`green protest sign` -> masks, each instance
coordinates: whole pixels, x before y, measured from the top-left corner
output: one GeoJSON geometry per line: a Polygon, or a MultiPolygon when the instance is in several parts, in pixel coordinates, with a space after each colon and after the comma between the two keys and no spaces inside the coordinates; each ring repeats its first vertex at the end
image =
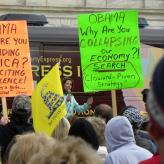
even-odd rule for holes
{"type": "Polygon", "coordinates": [[[137,11],[133,10],[129,10],[125,11],[119,11],[100,13],[83,14],[78,17],[78,21],[79,43],[80,47],[81,61],[83,78],[84,92],[96,91],[100,91],[116,89],[131,88],[136,88],[143,87],[143,81],[141,61],[140,46],[140,41],[138,25],[138,15],[137,11]]]}

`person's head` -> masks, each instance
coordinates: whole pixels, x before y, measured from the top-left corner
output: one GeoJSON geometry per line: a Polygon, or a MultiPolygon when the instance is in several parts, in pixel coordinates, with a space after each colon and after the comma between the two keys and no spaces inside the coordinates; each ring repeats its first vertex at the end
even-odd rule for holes
{"type": "Polygon", "coordinates": [[[142,98],[145,104],[147,100],[147,94],[148,96],[149,89],[145,88],[147,89],[143,89],[141,93],[142,94],[142,98]]]}
{"type": "Polygon", "coordinates": [[[83,118],[81,118],[77,120],[71,125],[69,132],[70,137],[71,136],[80,137],[83,139],[95,149],[98,150],[99,144],[97,135],[93,127],[90,122],[83,118]]]}
{"type": "Polygon", "coordinates": [[[27,162],[33,155],[33,154],[37,153],[42,150],[47,148],[47,147],[52,145],[55,141],[55,140],[45,135],[41,134],[30,133],[28,134],[27,134],[16,136],[16,140],[15,144],[13,144],[11,148],[9,153],[8,164],[22,164],[27,163],[27,162]]]}
{"type": "Polygon", "coordinates": [[[64,144],[66,145],[68,152],[72,152],[72,155],[76,156],[77,160],[76,161],[77,164],[80,163],[89,163],[87,164],[94,163],[100,163],[102,162],[98,156],[95,150],[90,146],[89,146],[87,142],[78,137],[74,138],[76,137],[70,137],[70,136],[64,140],[63,141],[64,144]]]}
{"type": "Polygon", "coordinates": [[[34,154],[34,155],[29,161],[27,164],[37,164],[35,163],[44,164],[85,164],[102,164],[102,160],[100,158],[92,148],[83,140],[79,138],[69,137],[66,138],[66,139],[60,142],[56,142],[53,146],[50,147],[48,151],[43,150],[41,153],[34,154]]]}
{"type": "Polygon", "coordinates": [[[105,140],[104,133],[106,124],[104,119],[103,119],[99,117],[86,117],[87,120],[91,123],[97,134],[98,139],[99,141],[99,145],[104,146],[105,144],[105,140]]]}
{"type": "Polygon", "coordinates": [[[135,133],[139,128],[140,130],[140,128],[142,124],[142,118],[140,112],[136,107],[132,106],[128,106],[124,107],[120,112],[119,115],[121,115],[127,117],[133,128],[133,129],[135,133]]]}
{"type": "Polygon", "coordinates": [[[64,93],[67,93],[72,91],[73,85],[73,79],[68,77],[67,77],[62,80],[63,88],[64,93]]]}
{"type": "Polygon", "coordinates": [[[97,117],[101,117],[101,118],[105,119],[106,123],[113,117],[112,113],[112,109],[109,105],[105,104],[100,104],[96,106],[95,109],[94,115],[97,117]]]}
{"type": "Polygon", "coordinates": [[[105,138],[108,152],[111,152],[127,144],[131,143],[135,143],[135,140],[133,130],[131,125],[127,118],[123,116],[117,116],[113,118],[107,123],[105,130],[105,138]]]}
{"type": "Polygon", "coordinates": [[[157,65],[153,73],[152,78],[151,88],[148,95],[147,108],[150,118],[149,130],[151,134],[157,141],[160,139],[164,137],[164,59],[163,57],[157,65]]]}
{"type": "Polygon", "coordinates": [[[13,99],[12,106],[12,112],[11,119],[20,120],[18,121],[26,122],[28,119],[31,113],[31,107],[32,109],[31,102],[31,98],[29,96],[25,95],[21,94],[23,95],[18,95],[13,99]]]}
{"type": "Polygon", "coordinates": [[[52,137],[58,140],[60,140],[68,136],[69,131],[70,127],[70,124],[68,120],[64,117],[65,118],[62,118],[54,130],[53,135],[52,133],[52,137]]]}

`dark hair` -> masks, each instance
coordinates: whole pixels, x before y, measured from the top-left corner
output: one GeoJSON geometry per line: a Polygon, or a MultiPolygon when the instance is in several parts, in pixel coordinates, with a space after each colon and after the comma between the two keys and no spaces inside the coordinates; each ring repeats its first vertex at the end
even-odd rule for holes
{"type": "Polygon", "coordinates": [[[149,90],[150,89],[143,89],[142,92],[141,92],[143,97],[142,98],[145,103],[146,103],[149,90]]]}
{"type": "Polygon", "coordinates": [[[85,119],[83,118],[81,118],[75,121],[74,122],[71,126],[69,131],[69,135],[75,136],[76,137],[80,137],[86,141],[88,143],[96,150],[98,150],[99,144],[98,138],[96,133],[91,123],[85,119]]]}
{"type": "MultiPolygon", "coordinates": [[[[65,77],[62,79],[62,83],[63,89],[64,90],[64,85],[68,79],[69,80],[72,82],[72,88],[70,89],[73,89],[74,80],[70,77],[65,77]]],[[[66,91],[64,91],[64,92],[65,92],[66,91]]]]}
{"type": "Polygon", "coordinates": [[[1,156],[2,164],[7,164],[8,162],[9,154],[12,147],[16,142],[16,136],[14,136],[7,146],[6,150],[3,146],[1,152],[1,156]]]}

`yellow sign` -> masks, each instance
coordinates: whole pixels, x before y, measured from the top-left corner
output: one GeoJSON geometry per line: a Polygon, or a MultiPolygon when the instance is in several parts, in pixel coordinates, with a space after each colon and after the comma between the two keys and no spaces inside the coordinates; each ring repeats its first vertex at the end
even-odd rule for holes
{"type": "Polygon", "coordinates": [[[11,97],[15,96],[19,94],[23,94],[32,95],[33,89],[33,79],[32,74],[31,63],[28,38],[27,25],[26,21],[0,21],[0,97],[11,97]]]}
{"type": "Polygon", "coordinates": [[[64,100],[63,93],[60,76],[58,64],[56,64],[49,72],[45,77],[41,79],[41,80],[37,85],[32,96],[32,110],[34,127],[36,132],[43,132],[49,135],[51,135],[59,121],[66,115],[66,108],[64,100]]]}

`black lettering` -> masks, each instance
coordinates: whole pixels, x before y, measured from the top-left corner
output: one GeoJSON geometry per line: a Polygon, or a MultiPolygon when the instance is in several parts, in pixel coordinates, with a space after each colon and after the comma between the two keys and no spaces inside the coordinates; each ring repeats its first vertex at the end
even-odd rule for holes
{"type": "Polygon", "coordinates": [[[89,21],[92,25],[93,24],[97,22],[97,16],[94,14],[90,14],[89,17],[89,21]]]}
{"type": "Polygon", "coordinates": [[[95,60],[96,55],[92,55],[90,59],[90,62],[96,61],[95,60]]]}

